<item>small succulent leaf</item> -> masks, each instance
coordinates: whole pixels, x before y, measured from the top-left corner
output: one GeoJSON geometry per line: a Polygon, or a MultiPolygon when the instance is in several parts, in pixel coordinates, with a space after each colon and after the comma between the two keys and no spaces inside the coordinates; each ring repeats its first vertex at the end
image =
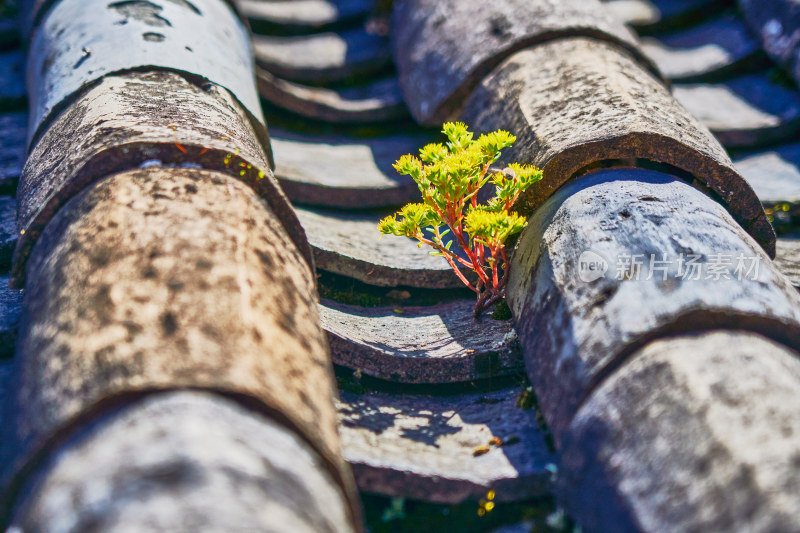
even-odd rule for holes
{"type": "Polygon", "coordinates": [[[422,161],[428,163],[432,163],[440,161],[447,157],[449,151],[445,145],[441,143],[430,143],[419,150],[419,156],[422,161]]]}

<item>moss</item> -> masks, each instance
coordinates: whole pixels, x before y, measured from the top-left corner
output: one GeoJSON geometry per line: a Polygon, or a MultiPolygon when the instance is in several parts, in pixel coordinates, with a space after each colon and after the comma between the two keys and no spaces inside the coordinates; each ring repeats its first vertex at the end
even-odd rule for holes
{"type": "Polygon", "coordinates": [[[336,301],[340,303],[364,307],[379,307],[382,303],[382,299],[369,294],[355,291],[320,285],[319,290],[320,297],[336,301]]]}
{"type": "Polygon", "coordinates": [[[532,386],[527,386],[521,390],[517,398],[516,403],[517,407],[525,410],[529,410],[533,408],[537,405],[535,395],[532,390],[532,386]]]}
{"type": "Polygon", "coordinates": [[[532,388],[529,384],[524,384],[522,389],[517,398],[516,403],[517,407],[527,410],[536,410],[536,415],[537,425],[542,432],[547,446],[551,452],[555,453],[554,439],[545,421],[538,404],[538,400],[532,388]]]}
{"type": "Polygon", "coordinates": [[[362,395],[369,391],[369,388],[360,382],[360,380],[351,375],[336,375],[338,390],[347,392],[358,395],[362,395]]]}
{"type": "Polygon", "coordinates": [[[510,308],[505,299],[502,300],[498,301],[493,312],[491,316],[493,320],[504,321],[509,320],[513,317],[510,308]]]}

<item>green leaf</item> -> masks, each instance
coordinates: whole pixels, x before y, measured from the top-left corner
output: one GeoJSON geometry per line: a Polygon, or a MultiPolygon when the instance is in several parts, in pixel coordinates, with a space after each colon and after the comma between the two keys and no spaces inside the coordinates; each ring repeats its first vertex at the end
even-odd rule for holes
{"type": "Polygon", "coordinates": [[[473,134],[469,132],[466,124],[459,122],[448,122],[448,123],[443,124],[442,134],[443,132],[448,138],[451,151],[467,147],[472,140],[473,134]]]}
{"type": "Polygon", "coordinates": [[[402,175],[411,175],[415,180],[419,179],[422,168],[422,162],[411,154],[408,154],[401,157],[393,166],[398,173],[402,175]]]}
{"type": "Polygon", "coordinates": [[[420,149],[419,153],[421,161],[428,163],[432,163],[444,159],[449,153],[449,149],[441,143],[431,143],[420,149]]]}

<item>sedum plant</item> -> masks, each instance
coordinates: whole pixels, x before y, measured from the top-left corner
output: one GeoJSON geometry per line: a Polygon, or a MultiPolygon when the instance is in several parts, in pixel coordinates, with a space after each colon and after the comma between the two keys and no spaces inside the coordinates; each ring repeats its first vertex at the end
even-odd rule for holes
{"type": "Polygon", "coordinates": [[[543,177],[541,171],[533,166],[514,163],[501,170],[493,168],[503,149],[511,146],[517,139],[508,132],[500,130],[474,138],[466,125],[457,121],[442,125],[447,142],[428,144],[419,151],[419,157],[404,155],[393,166],[401,175],[409,175],[418,185],[424,201],[405,205],[398,213],[382,219],[377,229],[382,233],[413,238],[435,249],[431,254],[443,256],[463,283],[478,295],[474,313],[477,318],[493,304],[504,297],[510,266],[505,244],[511,236],[521,231],[527,223],[526,218],[509,211],[522,192],[543,177]],[[494,187],[494,196],[485,204],[479,203],[479,191],[490,182],[494,187]],[[462,272],[460,266],[465,266],[476,273],[473,283],[462,272]],[[450,249],[454,241],[461,254],[450,249]]]}

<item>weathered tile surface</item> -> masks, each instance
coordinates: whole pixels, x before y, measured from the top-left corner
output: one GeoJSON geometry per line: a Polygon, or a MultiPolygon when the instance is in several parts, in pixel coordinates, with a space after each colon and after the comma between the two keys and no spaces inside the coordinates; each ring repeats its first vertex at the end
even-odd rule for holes
{"type": "Polygon", "coordinates": [[[343,88],[327,88],[302,85],[278,78],[262,68],[257,68],[258,85],[261,97],[275,105],[307,118],[335,123],[375,123],[407,117],[407,112],[399,85],[394,77],[386,78],[360,85],[343,88]]]}
{"type": "Polygon", "coordinates": [[[18,190],[19,228],[25,230],[15,262],[15,279],[22,280],[25,258],[40,231],[63,204],[89,184],[114,172],[145,166],[172,165],[198,166],[223,172],[247,182],[264,198],[279,217],[296,246],[310,257],[302,230],[290,205],[268,167],[269,161],[248,118],[228,92],[212,83],[201,89],[178,74],[163,72],[150,72],[108,77],[82,95],[57,118],[35,146],[26,163],[18,190]],[[67,139],[77,139],[74,144],[67,139]]]}
{"type": "Polygon", "coordinates": [[[583,398],[637,347],[650,340],[675,333],[716,328],[742,328],[755,330],[780,341],[800,346],[800,295],[760,249],[716,202],[685,182],[664,174],[640,170],[601,170],[561,189],[531,218],[514,251],[508,294],[528,373],[556,441],[560,438],[583,398]],[[608,269],[595,279],[579,266],[591,261],[608,269]]]}
{"type": "Polygon", "coordinates": [[[273,1],[253,0],[236,0],[237,5],[243,14],[248,17],[254,30],[261,33],[269,33],[278,32],[283,33],[310,32],[346,24],[355,20],[362,19],[368,14],[373,5],[370,0],[277,0],[273,1]]]}
{"type": "Polygon", "coordinates": [[[437,502],[453,503],[485,497],[489,490],[495,490],[497,501],[518,501],[544,494],[548,489],[550,473],[544,468],[554,460],[537,425],[535,411],[517,408],[516,401],[520,388],[511,388],[493,392],[457,395],[445,397],[413,395],[398,395],[376,392],[359,395],[344,392],[338,406],[344,455],[351,464],[359,487],[367,491],[437,502]],[[486,445],[488,452],[475,457],[475,449],[486,445]],[[505,444],[496,447],[488,444],[494,436],[505,444]]]}
{"type": "Polygon", "coordinates": [[[775,260],[775,264],[780,271],[785,275],[798,290],[800,290],[800,240],[796,238],[779,238],[777,241],[777,252],[775,260]]]}
{"type": "Polygon", "coordinates": [[[677,81],[713,81],[752,64],[765,62],[758,43],[741,20],[731,16],[725,16],[702,24],[668,34],[644,38],[641,44],[642,50],[654,61],[665,77],[677,81]]]}
{"type": "Polygon", "coordinates": [[[759,152],[740,155],[735,161],[736,168],[749,182],[762,202],[771,205],[784,202],[795,203],[800,202],[800,144],[791,144],[759,152]]]}
{"type": "MultiPolygon", "coordinates": [[[[90,417],[101,405],[156,390],[183,388],[208,389],[235,396],[255,409],[277,413],[303,435],[336,468],[341,467],[332,402],[332,371],[316,304],[311,273],[273,215],[246,185],[224,174],[203,170],[154,168],[115,174],[80,194],[48,224],[30,259],[26,294],[27,329],[20,331],[19,355],[21,363],[15,417],[17,437],[28,451],[81,417],[90,417]]],[[[340,475],[346,488],[349,474],[340,475]]]]}
{"type": "Polygon", "coordinates": [[[561,478],[569,512],[580,519],[584,531],[751,531],[755,532],[794,531],[800,529],[800,493],[795,489],[800,483],[800,439],[797,391],[800,386],[800,360],[798,354],[755,333],[740,331],[715,331],[656,341],[636,353],[631,360],[589,397],[570,428],[562,453],[561,478]]]}
{"type": "MultiPolygon", "coordinates": [[[[105,517],[104,527],[111,527],[118,520],[137,525],[146,514],[125,495],[146,484],[152,497],[143,505],[159,523],[140,524],[140,528],[172,530],[189,516],[193,528],[229,530],[239,517],[252,518],[251,529],[268,528],[277,515],[277,528],[291,523],[296,531],[336,530],[342,516],[340,495],[326,492],[330,479],[297,487],[298,478],[284,473],[280,459],[303,470],[300,479],[311,480],[314,472],[324,478],[324,465],[314,463],[313,454],[298,438],[264,426],[258,418],[232,405],[195,408],[203,399],[152,402],[145,410],[126,413],[124,418],[101,421],[88,438],[71,441],[68,450],[58,455],[42,480],[42,489],[19,514],[27,530],[39,527],[46,531],[54,514],[65,515],[70,504],[93,509],[91,517],[79,511],[68,516],[99,522],[98,516],[105,517]],[[179,479],[168,489],[186,495],[179,505],[160,505],[160,482],[177,470],[179,479]],[[269,494],[285,494],[290,487],[294,496],[286,515],[278,515],[269,494]],[[143,460],[123,465],[115,458],[135,449],[143,460]],[[245,464],[233,460],[229,450],[235,450],[253,460],[245,464]],[[158,458],[159,475],[153,488],[153,457],[158,458]],[[126,438],[135,428],[143,434],[137,441],[126,438]],[[319,516],[330,519],[330,525],[307,520],[319,516]],[[248,447],[255,435],[264,446],[248,447]],[[300,448],[303,461],[297,462],[298,453],[281,453],[300,448]],[[61,496],[68,490],[79,497],[69,500],[61,496]],[[85,484],[86,472],[93,472],[92,485],[85,484]],[[114,492],[119,485],[127,490],[114,492]],[[231,492],[239,496],[231,502],[231,492]],[[196,477],[209,483],[196,483],[196,477]]],[[[501,392],[447,398],[399,397],[377,392],[358,397],[348,393],[340,405],[346,456],[353,463],[360,488],[384,494],[446,502],[476,499],[495,489],[500,501],[526,499],[548,490],[546,464],[551,461],[532,414],[514,407],[515,390],[501,392]],[[475,458],[474,449],[489,442],[487,437],[497,436],[510,441],[505,447],[489,447],[489,453],[475,458]]],[[[489,341],[458,319],[472,316],[441,313],[432,318],[428,310],[366,310],[330,303],[321,309],[338,362],[387,379],[416,382],[476,379],[484,367],[477,359],[489,353],[460,340],[463,332],[480,346],[489,341]],[[441,317],[451,317],[462,329],[457,336],[441,317]],[[435,371],[421,365],[430,358],[442,363],[435,371]],[[422,350],[422,335],[429,344],[422,350]]],[[[416,196],[416,188],[386,167],[394,160],[395,140],[362,141],[322,139],[286,134],[275,142],[279,177],[293,200],[314,205],[344,208],[367,208],[405,202],[416,196]],[[282,152],[287,164],[281,169],[282,152]]],[[[414,247],[387,243],[389,236],[377,243],[376,219],[299,210],[318,235],[314,251],[322,268],[379,285],[409,284],[423,287],[461,286],[441,258],[431,258],[414,247]]],[[[769,239],[761,219],[746,219],[745,212],[755,213],[752,200],[731,175],[729,161],[720,156],[715,145],[704,152],[696,166],[686,163],[703,151],[703,137],[684,131],[695,126],[680,112],[664,108],[643,90],[622,99],[644,102],[636,117],[658,116],[675,122],[672,139],[663,142],[663,129],[608,145],[606,136],[588,157],[560,163],[586,166],[597,162],[598,154],[613,154],[614,159],[657,159],[644,145],[661,145],[659,154],[675,153],[668,162],[708,180],[730,204],[737,195],[743,204],[732,209],[768,249],[769,239]]],[[[305,87],[262,73],[262,94],[277,105],[313,119],[347,123],[372,123],[401,117],[406,113],[391,81],[376,91],[377,85],[335,91],[305,87]]],[[[692,490],[680,484],[681,468],[664,486],[651,484],[656,475],[640,480],[641,468],[627,468],[630,456],[649,462],[651,450],[622,430],[610,423],[612,436],[597,438],[595,420],[587,417],[570,428],[579,443],[614,443],[608,448],[610,479],[627,489],[630,485],[648,487],[635,495],[623,494],[651,519],[662,511],[656,498],[673,488],[682,495],[692,490]]],[[[366,2],[302,0],[262,2],[240,2],[257,28],[277,29],[279,34],[345,26],[367,14],[366,2]]],[[[262,54],[261,63],[280,77],[313,84],[347,78],[363,67],[330,46],[316,42],[331,56],[319,63],[305,62],[311,55],[286,49],[269,58],[262,54]]],[[[586,224],[610,232],[632,216],[631,224],[673,227],[668,217],[685,207],[669,199],[669,213],[657,210],[636,212],[642,202],[657,202],[647,192],[628,202],[632,207],[626,217],[622,204],[616,205],[612,219],[586,224]]],[[[610,407],[599,401],[587,408],[606,417],[618,405],[637,400],[646,407],[652,390],[661,391],[659,377],[647,380],[654,372],[647,370],[607,394],[619,396],[610,407]],[[626,387],[642,393],[633,400],[623,393],[626,387]],[[642,383],[655,385],[643,392],[634,388],[642,383]]],[[[722,3],[708,0],[656,2],[659,17],[643,24],[645,30],[664,29],[687,19],[684,15],[722,3]]],[[[734,57],[704,49],[703,55],[693,55],[682,75],[689,77],[710,72],[718,74],[738,64],[734,57]]],[[[781,511],[786,499],[760,507],[755,524],[764,530],[789,524],[781,511]]],[[[601,309],[615,294],[601,291],[585,298],[592,308],[589,318],[607,328],[601,309]]],[[[698,485],[704,487],[704,448],[686,451],[679,446],[674,456],[696,460],[698,485]]],[[[668,440],[679,434],[694,438],[694,427],[680,426],[670,419],[654,432],[668,440]]],[[[597,512],[597,503],[608,487],[594,484],[593,471],[576,494],[578,498],[596,488],[588,513],[597,512]]],[[[705,397],[698,392],[694,366],[687,364],[684,398],[705,397]]],[[[502,41],[518,19],[489,21],[491,33],[502,41]]],[[[596,457],[589,448],[580,449],[582,463],[571,474],[590,462],[605,464],[606,456],[596,457]]],[[[551,132],[536,131],[524,139],[525,149],[540,149],[538,134],[547,139],[551,132]]],[[[731,516],[741,511],[721,495],[707,511],[715,512],[729,504],[731,516]]],[[[608,85],[625,84],[636,75],[647,76],[640,68],[633,77],[623,73],[611,77],[608,85]]],[[[591,112],[588,98],[572,93],[566,98],[579,101],[581,110],[591,112]]],[[[653,529],[691,519],[669,516],[653,529]]],[[[704,222],[713,227],[726,216],[716,212],[704,222]]],[[[561,110],[572,123],[580,123],[582,114],[561,110]]],[[[652,427],[652,410],[641,416],[645,429],[652,427]]],[[[180,145],[197,154],[205,145],[187,146],[181,136],[180,145]]],[[[529,121],[547,120],[547,113],[529,114],[529,121]]],[[[514,85],[510,101],[499,99],[502,105],[514,108],[514,85]]],[[[557,155],[573,147],[566,141],[557,148],[557,155]]],[[[598,511],[611,516],[617,509],[612,505],[598,511]]],[[[691,513],[701,508],[692,498],[688,497],[691,513]]],[[[737,477],[730,492],[741,495],[737,477]]],[[[753,508],[744,496],[742,514],[753,508]]],[[[487,22],[488,17],[469,20],[473,25],[487,22]]],[[[714,353],[726,352],[724,342],[713,349],[714,353]]],[[[609,129],[619,128],[620,122],[611,119],[609,129]]],[[[681,288],[658,287],[665,294],[681,288]]],[[[301,37],[298,42],[308,43],[316,37],[301,37]]],[[[673,249],[683,250],[682,236],[673,249]]],[[[700,523],[707,528],[726,522],[700,523]]],[[[754,388],[741,394],[762,394],[754,388]]],[[[512,52],[502,52],[494,64],[512,52]]],[[[762,133],[770,124],[757,126],[762,133]]],[[[489,369],[498,362],[490,357],[489,369]]],[[[578,32],[594,31],[576,26],[578,32]]],[[[483,47],[490,40],[477,39],[483,47]]],[[[490,71],[488,67],[472,84],[490,71]]],[[[714,383],[712,395],[721,390],[714,383]]],[[[727,468],[741,456],[720,467],[727,468]]],[[[455,37],[464,38],[461,27],[455,37]]],[[[598,394],[606,394],[604,382],[598,394]]],[[[544,94],[551,98],[554,91],[546,90],[544,94]]],[[[627,109],[619,114],[637,114],[627,109]]],[[[721,226],[734,225],[728,219],[721,226]]],[[[696,364],[701,371],[708,367],[696,364]]]]}
{"type": "Polygon", "coordinates": [[[35,481],[37,489],[19,504],[13,524],[20,530],[50,533],[87,530],[172,532],[181,531],[275,531],[344,533],[353,531],[347,512],[347,503],[323,463],[310,446],[289,429],[230,400],[207,393],[186,391],[158,394],[111,412],[68,440],[64,447],[47,459],[35,481]]]}
{"type": "Polygon", "coordinates": [[[795,139],[800,131],[800,93],[770,81],[765,73],[740,77],[716,84],[677,84],[672,88],[676,99],[711,130],[726,148],[744,148],[795,139]]]}
{"type": "Polygon", "coordinates": [[[329,32],[298,36],[254,36],[253,40],[256,62],[262,67],[277,76],[294,82],[317,84],[347,81],[376,73],[389,66],[392,61],[387,38],[368,33],[363,27],[339,33],[329,32]]]}
{"type": "Polygon", "coordinates": [[[645,66],[651,63],[638,51],[633,34],[618,21],[597,0],[515,0],[489,3],[479,0],[400,0],[394,7],[393,30],[394,53],[407,104],[418,123],[438,126],[445,120],[454,117],[473,88],[497,65],[515,51],[543,42],[568,36],[585,36],[612,42],[634,54],[645,66]]]}
{"type": "Polygon", "coordinates": [[[354,209],[394,206],[417,200],[420,195],[417,186],[410,177],[399,175],[391,166],[402,155],[415,152],[430,139],[424,134],[401,134],[384,137],[362,139],[342,136],[313,136],[271,128],[270,133],[274,150],[277,158],[275,174],[287,195],[293,202],[301,204],[354,209]]]}
{"type": "Polygon", "coordinates": [[[30,73],[30,135],[35,139],[41,134],[40,130],[68,101],[88,86],[107,75],[132,70],[170,70],[216,84],[230,91],[248,115],[262,142],[266,142],[266,131],[252,71],[253,53],[248,30],[227,2],[216,0],[160,0],[109,2],[105,0],[61,0],[44,4],[50,8],[31,37],[27,68],[30,73]]]}
{"type": "MultiPolygon", "coordinates": [[[[26,170],[24,199],[32,201],[25,213],[46,218],[31,234],[44,230],[27,267],[29,295],[21,338],[12,417],[3,420],[16,433],[15,488],[29,482],[17,519],[23,530],[59,531],[60,527],[168,531],[184,528],[213,531],[245,530],[358,531],[360,518],[351,474],[339,452],[330,358],[319,322],[312,274],[281,225],[281,207],[294,216],[273,177],[262,147],[267,141],[254,77],[249,37],[226,3],[218,0],[115,2],[61,0],[44,7],[51,8],[33,37],[29,76],[33,123],[48,122],[34,138],[38,150],[50,134],[52,138],[26,170]],[[158,393],[193,388],[176,403],[158,393]]],[[[3,507],[12,503],[8,492],[0,497],[3,507]]]]}
{"type": "Polygon", "coordinates": [[[470,381],[517,373],[523,369],[516,336],[510,321],[495,320],[487,315],[477,322],[473,317],[474,301],[461,301],[426,307],[363,308],[324,300],[320,308],[322,326],[327,333],[334,363],[386,380],[405,383],[441,383],[470,381]]]}
{"type": "Polygon", "coordinates": [[[520,52],[509,58],[481,83],[466,105],[461,117],[477,130],[486,131],[503,128],[514,132],[518,139],[514,148],[503,153],[503,157],[510,161],[519,160],[537,165],[544,170],[544,180],[527,191],[520,200],[518,208],[528,213],[542,204],[555,190],[578,172],[606,160],[621,160],[625,165],[636,164],[638,159],[670,165],[690,174],[718,194],[739,223],[770,253],[774,253],[774,233],[755,194],[745,180],[738,175],[724,149],[702,124],[682,107],[660,83],[625,54],[608,44],[581,38],[560,40],[520,52]]]}
{"type": "Polygon", "coordinates": [[[405,237],[382,236],[376,228],[381,216],[369,214],[353,214],[297,208],[297,212],[312,247],[317,268],[331,272],[351,277],[372,285],[385,286],[403,285],[424,288],[444,288],[464,286],[443,258],[431,255],[427,249],[418,247],[416,241],[405,237]]]}

